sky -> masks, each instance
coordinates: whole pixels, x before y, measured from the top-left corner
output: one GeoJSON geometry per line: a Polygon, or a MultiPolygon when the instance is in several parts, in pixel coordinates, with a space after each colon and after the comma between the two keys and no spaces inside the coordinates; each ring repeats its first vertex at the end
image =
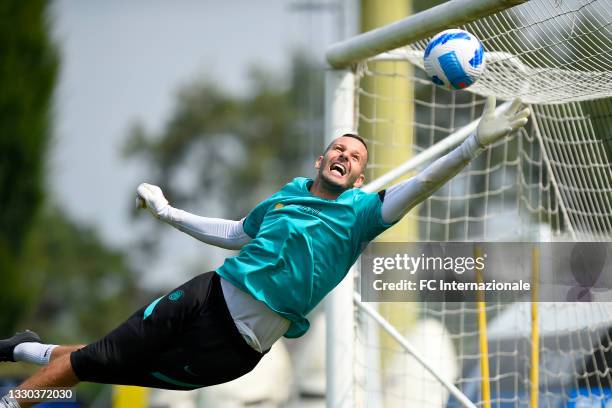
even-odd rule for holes
{"type": "MultiPolygon", "coordinates": [[[[139,227],[130,219],[130,209],[134,202],[136,185],[147,180],[144,168],[137,163],[126,161],[120,154],[130,126],[138,120],[149,130],[155,131],[162,128],[171,115],[177,90],[190,81],[203,76],[211,77],[231,92],[239,94],[246,91],[248,66],[255,63],[282,73],[288,67],[290,51],[300,46],[322,58],[326,47],[342,35],[337,14],[327,11],[308,12],[296,7],[310,1],[268,0],[255,2],[246,0],[168,2],[159,0],[141,1],[80,1],[58,0],[53,3],[51,18],[54,38],[60,50],[62,66],[55,98],[55,137],[49,165],[49,177],[52,197],[76,220],[97,227],[104,241],[114,247],[128,247],[138,239],[139,227]]],[[[159,287],[180,283],[185,278],[179,271],[199,266],[204,254],[218,264],[227,253],[208,253],[199,242],[176,231],[165,234],[160,258],[148,265],[148,286],[159,287]]]]}

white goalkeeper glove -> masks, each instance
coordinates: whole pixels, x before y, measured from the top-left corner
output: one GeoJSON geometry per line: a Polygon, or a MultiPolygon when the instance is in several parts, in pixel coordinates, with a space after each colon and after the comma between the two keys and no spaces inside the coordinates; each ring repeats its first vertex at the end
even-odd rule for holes
{"type": "Polygon", "coordinates": [[[482,117],[478,125],[476,134],[478,141],[482,147],[486,147],[518,129],[527,123],[530,112],[529,108],[525,108],[519,111],[521,104],[521,100],[517,98],[513,101],[511,105],[503,111],[496,114],[495,110],[496,104],[496,100],[494,96],[488,96],[486,102],[482,117]]]}
{"type": "Polygon", "coordinates": [[[165,220],[169,217],[169,213],[171,208],[161,189],[157,186],[145,183],[141,183],[137,188],[137,195],[136,202],[137,208],[146,208],[157,218],[165,220]]]}

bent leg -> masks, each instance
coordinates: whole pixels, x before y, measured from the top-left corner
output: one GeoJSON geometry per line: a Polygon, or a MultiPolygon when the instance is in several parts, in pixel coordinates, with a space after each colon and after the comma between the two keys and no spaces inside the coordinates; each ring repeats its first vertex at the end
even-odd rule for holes
{"type": "MultiPolygon", "coordinates": [[[[36,389],[56,387],[71,387],[77,384],[79,381],[72,368],[70,360],[70,354],[65,354],[55,358],[46,366],[42,368],[21,384],[18,388],[23,390],[28,389],[36,389]]],[[[33,406],[36,402],[30,402],[17,400],[21,408],[25,408],[33,406]]]]}
{"type": "MultiPolygon", "coordinates": [[[[263,355],[250,347],[240,335],[226,306],[218,276],[212,272],[200,275],[136,312],[126,321],[97,342],[84,346],[60,346],[53,349],[51,363],[20,385],[21,389],[53,387],[70,387],[81,381],[112,384],[120,384],[186,390],[230,381],[252,370],[263,355]]],[[[22,406],[32,406],[24,401],[22,406]]]]}
{"type": "Polygon", "coordinates": [[[248,345],[238,331],[225,303],[219,278],[215,273],[205,273],[180,286],[166,296],[161,297],[133,315],[125,322],[103,338],[71,354],[72,369],[80,381],[129,385],[180,390],[188,390],[230,381],[251,371],[263,356],[248,345]]]}
{"type": "Polygon", "coordinates": [[[69,354],[82,348],[86,346],[83,344],[79,344],[81,345],[72,345],[58,346],[54,348],[51,354],[50,361],[51,362],[60,357],[69,354]]]}
{"type": "Polygon", "coordinates": [[[162,356],[180,346],[187,332],[192,329],[194,322],[198,319],[210,289],[208,284],[215,273],[205,273],[178,287],[168,295],[160,297],[136,312],[125,321],[101,339],[71,353],[70,358],[73,372],[80,381],[111,384],[132,385],[162,388],[168,388],[173,384],[168,384],[154,376],[162,356]]]}
{"type": "Polygon", "coordinates": [[[15,362],[24,362],[43,366],[48,364],[55,359],[84,347],[84,345],[57,345],[31,342],[17,345],[13,354],[15,362]]]}

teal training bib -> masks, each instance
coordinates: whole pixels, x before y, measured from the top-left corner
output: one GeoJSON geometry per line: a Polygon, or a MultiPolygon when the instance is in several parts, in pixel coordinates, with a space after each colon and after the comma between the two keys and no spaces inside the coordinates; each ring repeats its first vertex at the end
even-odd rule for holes
{"type": "Polygon", "coordinates": [[[384,223],[381,214],[381,200],[377,193],[365,193],[358,189],[351,189],[344,192],[335,200],[322,199],[311,194],[309,189],[313,181],[306,178],[296,178],[252,210],[244,221],[244,230],[253,239],[243,247],[236,257],[228,258],[222,266],[217,269],[217,273],[240,289],[249,293],[292,323],[284,337],[294,338],[302,335],[309,329],[309,322],[305,317],[345,276],[367,243],[393,224],[384,223]]]}

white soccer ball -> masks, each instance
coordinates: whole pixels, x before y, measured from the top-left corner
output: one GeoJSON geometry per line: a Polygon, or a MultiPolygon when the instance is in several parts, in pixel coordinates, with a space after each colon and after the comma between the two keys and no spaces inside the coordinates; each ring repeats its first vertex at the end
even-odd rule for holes
{"type": "Polygon", "coordinates": [[[484,70],[484,47],[477,37],[466,31],[458,29],[448,29],[438,34],[431,39],[424,52],[424,68],[433,83],[444,88],[454,90],[464,89],[470,86],[477,80],[484,70]]]}

